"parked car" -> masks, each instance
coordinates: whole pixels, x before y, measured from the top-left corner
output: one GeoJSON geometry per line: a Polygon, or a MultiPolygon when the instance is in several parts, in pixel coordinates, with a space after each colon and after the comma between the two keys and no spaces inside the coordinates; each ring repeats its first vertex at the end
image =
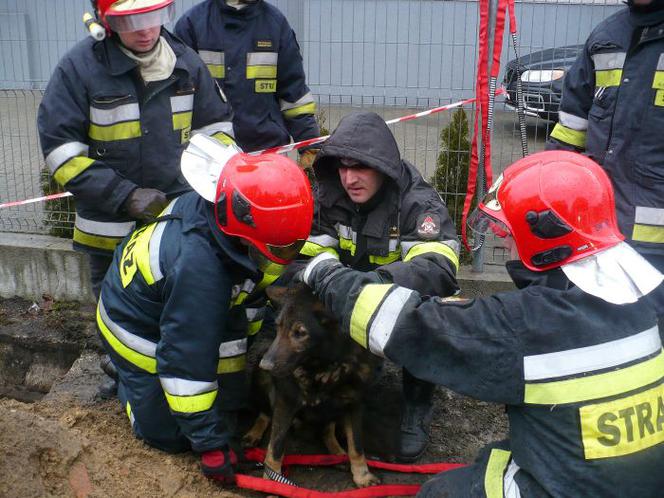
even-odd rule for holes
{"type": "Polygon", "coordinates": [[[506,107],[511,108],[517,108],[517,78],[521,79],[523,91],[524,108],[527,115],[538,117],[551,121],[557,121],[564,75],[574,62],[579,54],[583,49],[583,45],[571,45],[534,52],[519,58],[508,62],[505,68],[504,86],[507,91],[506,98],[506,107]]]}

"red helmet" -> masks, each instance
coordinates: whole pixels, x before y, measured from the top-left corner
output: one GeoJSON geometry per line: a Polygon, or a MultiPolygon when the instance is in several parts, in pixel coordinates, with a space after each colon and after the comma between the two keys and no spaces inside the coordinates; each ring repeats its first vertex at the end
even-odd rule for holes
{"type": "Polygon", "coordinates": [[[546,151],[527,156],[508,167],[491,188],[469,221],[474,232],[485,232],[489,229],[499,236],[512,235],[520,258],[526,267],[534,271],[545,271],[584,258],[620,243],[624,238],[617,227],[613,188],[607,175],[599,165],[590,159],[577,153],[562,151],[546,151]]]}
{"type": "Polygon", "coordinates": [[[174,0],[92,0],[99,18],[107,30],[117,32],[129,32],[147,29],[162,25],[173,20],[175,15],[175,7],[174,0]]]}
{"type": "Polygon", "coordinates": [[[301,248],[309,235],[313,218],[313,199],[309,182],[305,173],[289,158],[276,154],[265,154],[254,156],[243,153],[237,153],[229,159],[223,167],[216,186],[215,215],[219,229],[228,235],[240,237],[248,241],[270,260],[282,264],[286,264],[299,254],[301,248]]]}

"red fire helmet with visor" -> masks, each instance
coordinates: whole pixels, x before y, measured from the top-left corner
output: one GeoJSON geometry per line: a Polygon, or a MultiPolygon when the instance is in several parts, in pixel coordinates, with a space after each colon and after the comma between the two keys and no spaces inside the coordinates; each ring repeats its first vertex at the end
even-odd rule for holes
{"type": "Polygon", "coordinates": [[[174,0],[91,0],[97,12],[99,19],[107,30],[119,33],[139,31],[160,26],[172,21],[175,16],[175,7],[174,0]]]}
{"type": "Polygon", "coordinates": [[[215,211],[216,222],[220,230],[228,235],[239,237],[247,241],[271,261],[281,264],[287,264],[298,255],[310,232],[313,219],[313,210],[314,202],[308,178],[295,162],[284,156],[272,153],[255,156],[243,153],[238,153],[229,159],[223,167],[216,186],[215,211]]]}
{"type": "Polygon", "coordinates": [[[475,241],[480,240],[487,232],[499,237],[512,237],[521,260],[528,269],[535,271],[545,271],[582,259],[619,244],[624,238],[617,226],[613,188],[609,178],[602,168],[590,158],[573,152],[561,151],[546,151],[527,156],[508,167],[496,181],[467,222],[475,241]]]}

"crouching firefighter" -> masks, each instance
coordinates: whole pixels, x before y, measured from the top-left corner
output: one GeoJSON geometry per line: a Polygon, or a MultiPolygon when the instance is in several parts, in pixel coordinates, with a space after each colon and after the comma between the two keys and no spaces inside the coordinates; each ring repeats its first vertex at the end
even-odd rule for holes
{"type": "Polygon", "coordinates": [[[506,404],[511,440],[487,446],[474,465],[435,476],[421,488],[420,497],[475,497],[660,496],[664,483],[664,358],[655,309],[644,296],[660,285],[664,277],[627,243],[617,227],[611,182],[601,167],[588,158],[566,150],[534,154],[512,164],[495,183],[468,222],[477,234],[490,230],[504,240],[518,258],[506,264],[518,290],[470,300],[422,297],[417,291],[382,282],[378,274],[352,271],[327,253],[315,257],[301,275],[343,324],[342,329],[361,345],[404,366],[415,376],[482,400],[506,404]]]}
{"type": "MultiPolygon", "coordinates": [[[[454,225],[440,196],[422,177],[415,167],[401,158],[394,136],[381,117],[373,112],[356,112],[345,117],[320,150],[313,165],[318,182],[317,197],[318,212],[303,254],[313,256],[325,251],[337,254],[342,262],[357,270],[378,272],[383,279],[428,295],[450,296],[458,291],[456,276],[459,246],[454,225]]],[[[397,456],[400,461],[413,462],[423,455],[429,440],[434,385],[415,378],[404,368],[403,377],[401,420],[397,456]]]]}
{"type": "Polygon", "coordinates": [[[195,191],[171,201],[157,219],[133,232],[115,251],[113,262],[104,280],[98,305],[97,323],[102,340],[119,374],[118,396],[130,420],[135,436],[152,446],[168,452],[192,450],[202,455],[202,469],[206,476],[225,483],[232,483],[234,455],[228,444],[234,428],[234,414],[246,401],[245,366],[248,321],[242,304],[275,279],[290,260],[297,255],[309,233],[313,212],[313,201],[307,176],[288,158],[273,154],[249,156],[203,135],[195,135],[182,157],[182,172],[195,191]]]}

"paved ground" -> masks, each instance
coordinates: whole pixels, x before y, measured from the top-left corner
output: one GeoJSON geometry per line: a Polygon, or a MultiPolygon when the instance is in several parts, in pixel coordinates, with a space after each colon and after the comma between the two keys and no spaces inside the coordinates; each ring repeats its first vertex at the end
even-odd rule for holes
{"type": "MultiPolygon", "coordinates": [[[[30,198],[42,195],[38,173],[44,166],[39,147],[36,125],[36,115],[41,96],[40,91],[0,91],[0,142],[2,150],[0,154],[0,202],[30,198]]],[[[445,111],[422,119],[392,126],[393,132],[404,157],[414,163],[428,180],[433,175],[440,146],[440,130],[449,123],[451,112],[445,111]]],[[[515,112],[504,110],[502,104],[498,104],[494,128],[492,158],[494,171],[498,172],[521,156],[521,148],[515,112]]],[[[43,225],[44,211],[43,202],[25,206],[0,210],[0,231],[39,233],[47,232],[48,228],[43,225]]],[[[548,131],[546,123],[528,117],[527,133],[530,151],[542,150],[548,131]]],[[[323,106],[326,127],[332,130],[343,116],[360,107],[340,106],[323,106]]],[[[364,108],[374,110],[386,118],[390,119],[424,110],[399,107],[372,106],[364,108]]],[[[486,255],[487,263],[501,262],[502,252],[489,245],[486,255]]],[[[465,187],[458,186],[458,191],[465,192],[465,187]]]]}

